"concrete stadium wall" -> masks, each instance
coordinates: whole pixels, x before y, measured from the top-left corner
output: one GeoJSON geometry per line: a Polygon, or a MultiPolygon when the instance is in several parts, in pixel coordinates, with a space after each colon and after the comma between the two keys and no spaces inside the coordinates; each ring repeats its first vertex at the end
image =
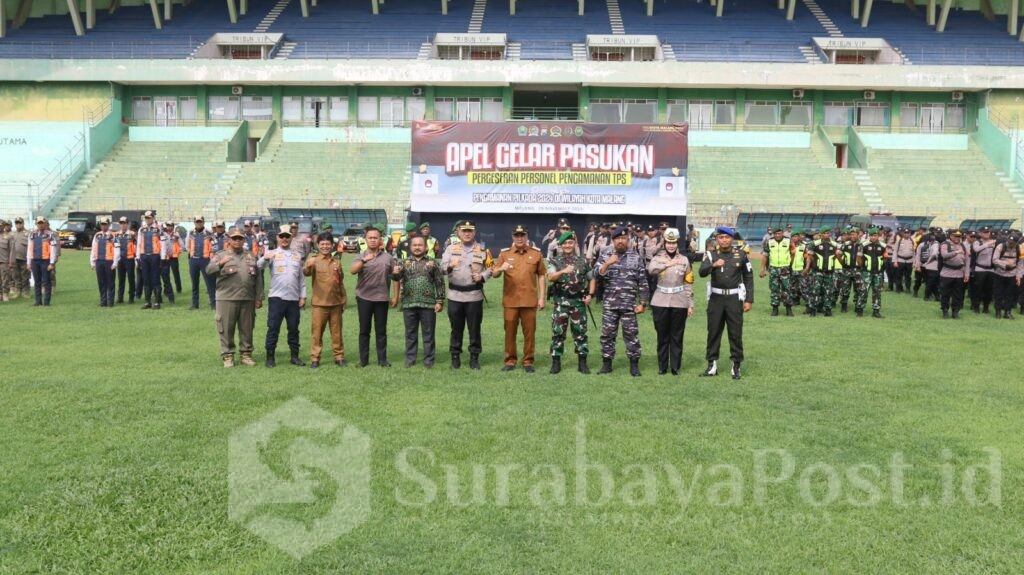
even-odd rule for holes
{"type": "Polygon", "coordinates": [[[690,131],[688,141],[689,147],[733,147],[742,148],[746,147],[769,148],[809,148],[811,136],[810,132],[746,132],[740,131],[734,132],[724,131],[720,132],[712,131],[690,131]]]}
{"type": "Polygon", "coordinates": [[[59,159],[65,156],[77,137],[83,137],[84,125],[80,122],[0,122],[0,181],[35,181],[52,168],[59,159]]]}
{"type": "Polygon", "coordinates": [[[328,128],[287,127],[281,129],[284,143],[378,143],[411,144],[411,130],[407,128],[366,128],[350,127],[328,128]]]}
{"type": "Polygon", "coordinates": [[[50,122],[83,121],[83,109],[95,109],[111,97],[111,86],[107,83],[42,83],[1,82],[0,87],[0,121],[46,121],[50,122]]]}
{"type": "Polygon", "coordinates": [[[139,142],[199,142],[228,141],[237,133],[238,125],[205,127],[167,127],[133,126],[129,127],[129,140],[139,142]]]}
{"type": "Polygon", "coordinates": [[[858,130],[857,133],[860,139],[866,147],[881,149],[930,150],[967,150],[969,138],[966,134],[909,134],[865,132],[858,130]]]}

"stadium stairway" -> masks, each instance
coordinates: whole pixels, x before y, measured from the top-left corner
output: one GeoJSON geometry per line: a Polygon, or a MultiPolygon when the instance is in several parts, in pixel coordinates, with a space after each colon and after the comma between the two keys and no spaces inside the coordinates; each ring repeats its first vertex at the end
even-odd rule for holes
{"type": "Polygon", "coordinates": [[[411,181],[408,164],[410,151],[409,144],[288,143],[282,140],[281,132],[274,132],[264,152],[255,162],[240,164],[238,177],[232,183],[217,210],[219,219],[236,218],[242,215],[263,213],[270,207],[348,208],[384,208],[391,215],[401,216],[408,204],[411,181]]]}
{"type": "Polygon", "coordinates": [[[868,207],[849,170],[836,169],[830,162],[825,151],[812,148],[762,148],[690,147],[688,172],[690,212],[697,216],[720,212],[723,206],[732,206],[733,211],[758,212],[864,212],[868,207]]]}
{"type": "Polygon", "coordinates": [[[954,225],[964,218],[1017,218],[1024,207],[1024,193],[1004,174],[997,169],[974,142],[969,142],[968,150],[895,150],[871,148],[869,155],[869,167],[867,172],[876,186],[885,211],[896,213],[924,213],[937,215],[937,223],[954,225]]]}
{"type": "Polygon", "coordinates": [[[212,215],[218,198],[223,196],[225,188],[232,180],[232,169],[225,161],[226,150],[224,142],[131,142],[126,136],[116,144],[110,154],[80,178],[75,185],[50,213],[51,217],[62,218],[70,211],[78,210],[104,212],[120,209],[156,209],[161,217],[182,221],[198,214],[212,215]]]}

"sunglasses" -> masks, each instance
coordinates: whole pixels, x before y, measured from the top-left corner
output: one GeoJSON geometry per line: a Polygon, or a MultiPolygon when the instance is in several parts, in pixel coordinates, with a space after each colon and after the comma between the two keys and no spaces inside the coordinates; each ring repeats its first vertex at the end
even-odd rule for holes
{"type": "Polygon", "coordinates": [[[286,238],[290,238],[292,237],[291,234],[278,234],[277,238],[282,238],[282,239],[286,238]]]}
{"type": "Polygon", "coordinates": [[[245,239],[245,237],[243,236],[231,236],[230,239],[234,241],[240,241],[245,239]]]}

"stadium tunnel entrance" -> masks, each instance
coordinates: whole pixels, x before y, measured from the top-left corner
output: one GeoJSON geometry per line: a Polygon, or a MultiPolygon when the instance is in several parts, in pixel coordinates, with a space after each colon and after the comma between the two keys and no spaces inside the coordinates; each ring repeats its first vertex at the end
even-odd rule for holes
{"type": "Polygon", "coordinates": [[[579,100],[579,86],[572,84],[553,84],[537,85],[513,85],[512,119],[521,120],[564,120],[577,121],[585,119],[580,116],[579,100]]]}

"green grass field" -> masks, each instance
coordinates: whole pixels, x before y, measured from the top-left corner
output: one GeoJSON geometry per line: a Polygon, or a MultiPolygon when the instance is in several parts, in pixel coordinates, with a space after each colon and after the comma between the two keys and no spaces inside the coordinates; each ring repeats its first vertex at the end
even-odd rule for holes
{"type": "MultiPolygon", "coordinates": [[[[705,302],[687,326],[682,377],[657,377],[651,316],[641,316],[643,378],[630,379],[621,345],[612,376],[548,375],[549,359],[541,357],[536,374],[501,374],[500,280],[489,284],[482,371],[447,369],[448,320],[439,317],[439,361],[435,370],[402,368],[401,315],[390,316],[390,369],[262,367],[266,311],[258,316],[256,368],[222,369],[211,311],[188,311],[187,295],[161,311],[141,311],[136,305],[101,310],[85,254],[64,252],[53,308],[33,308],[26,300],[0,305],[0,363],[4,370],[0,430],[0,572],[122,573],[183,572],[254,573],[337,572],[818,572],[1019,573],[1024,565],[1024,427],[1020,340],[1023,324],[967,314],[963,321],[941,321],[935,304],[884,294],[884,318],[769,318],[766,284],[759,280],[757,304],[746,320],[744,380],[697,378],[704,365],[705,302]],[[282,426],[248,452],[231,440],[298,396],[307,399],[282,426]],[[293,490],[275,498],[270,486],[243,497],[235,487],[268,475],[293,490]],[[353,437],[338,431],[347,424],[371,441],[367,471],[353,437]],[[268,502],[248,508],[236,522],[228,513],[233,497],[268,502]],[[368,516],[352,482],[368,472],[368,516]],[[274,544],[254,534],[258,523],[281,535],[274,544]],[[320,417],[333,417],[344,425],[310,430],[320,417]]],[[[356,319],[352,307],[344,315],[347,356],[357,357],[356,319]]],[[[303,352],[308,354],[309,312],[303,314],[303,352]]],[[[539,328],[538,351],[547,350],[546,319],[539,328]]]]}

